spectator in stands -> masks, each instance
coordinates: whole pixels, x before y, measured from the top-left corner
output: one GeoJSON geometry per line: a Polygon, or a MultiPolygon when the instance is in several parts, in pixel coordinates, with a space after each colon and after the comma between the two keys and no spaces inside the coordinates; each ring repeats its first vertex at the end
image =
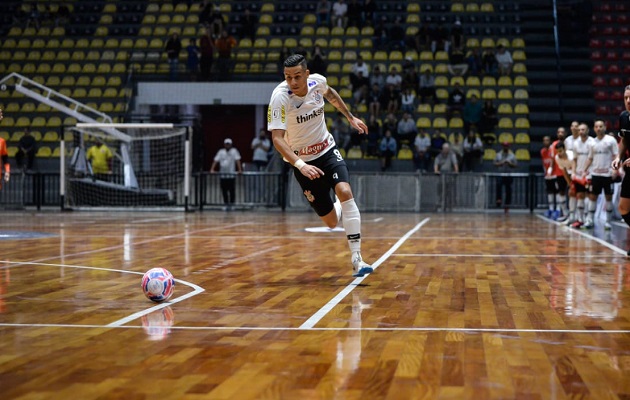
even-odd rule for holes
{"type": "Polygon", "coordinates": [[[450,39],[451,47],[459,49],[464,51],[464,41],[463,30],[461,22],[459,19],[456,19],[451,30],[450,35],[450,39]]]}
{"type": "Polygon", "coordinates": [[[438,103],[437,94],[436,96],[435,78],[431,72],[430,68],[425,68],[422,75],[420,77],[419,87],[420,99],[421,103],[426,104],[427,97],[431,97],[433,99],[433,103],[436,104],[438,103]]]}
{"type": "Polygon", "coordinates": [[[385,79],[384,75],[383,75],[379,65],[375,65],[371,74],[370,75],[370,86],[377,85],[378,85],[379,89],[379,91],[384,87],[385,83],[385,79]]]}
{"type": "Polygon", "coordinates": [[[453,46],[451,46],[449,54],[449,62],[447,67],[449,72],[452,76],[465,76],[468,70],[468,65],[466,62],[463,50],[464,49],[453,46]]]}
{"type": "Polygon", "coordinates": [[[499,74],[502,76],[507,76],[511,74],[513,64],[513,60],[511,54],[502,44],[497,46],[497,51],[495,56],[497,63],[499,74]]]}
{"type": "Polygon", "coordinates": [[[231,57],[232,53],[232,49],[236,47],[237,41],[225,30],[223,30],[220,38],[215,41],[215,45],[217,49],[218,55],[217,64],[219,71],[219,80],[226,81],[230,79],[232,70],[232,62],[231,57]]]}
{"type": "Polygon", "coordinates": [[[385,110],[387,113],[391,113],[395,114],[399,112],[400,106],[400,91],[395,88],[393,84],[387,84],[381,94],[381,109],[385,110]]]}
{"type": "Polygon", "coordinates": [[[434,173],[439,175],[443,173],[447,173],[444,177],[438,181],[437,193],[439,198],[437,206],[442,206],[445,211],[451,209],[455,200],[455,182],[454,177],[449,174],[458,173],[459,169],[457,157],[455,153],[451,148],[450,143],[444,143],[440,152],[435,158],[434,163],[434,173]]]}
{"type": "Polygon", "coordinates": [[[478,128],[483,115],[483,107],[477,96],[474,94],[472,94],[469,100],[465,104],[463,110],[464,131],[468,133],[471,129],[471,127],[478,128]]]}
{"type": "Polygon", "coordinates": [[[203,1],[199,15],[199,23],[204,25],[208,25],[210,21],[210,17],[212,13],[214,7],[212,2],[208,0],[203,0],[203,1]]]}
{"type": "MultiPolygon", "coordinates": [[[[308,66],[311,73],[325,74],[327,66],[326,60],[326,56],[318,43],[314,47],[312,56],[310,58],[308,66]]],[[[286,57],[282,58],[281,56],[281,60],[287,59],[286,57]]]]}
{"type": "Polygon", "coordinates": [[[494,131],[495,127],[498,123],[497,110],[493,103],[493,101],[488,99],[484,103],[482,111],[482,116],[478,126],[478,131],[482,133],[490,133],[494,131]]]}
{"type": "Polygon", "coordinates": [[[211,77],[212,66],[214,58],[214,42],[211,36],[210,31],[207,27],[200,39],[200,67],[201,79],[204,81],[209,81],[211,77]]]}
{"type": "Polygon", "coordinates": [[[267,131],[264,129],[260,129],[258,136],[253,139],[251,146],[253,153],[252,161],[257,171],[264,171],[268,163],[268,154],[271,147],[271,143],[267,135],[267,131]]]}
{"type": "Polygon", "coordinates": [[[369,117],[368,115],[366,126],[367,124],[368,130],[367,141],[365,142],[366,148],[363,152],[364,155],[373,156],[378,156],[379,142],[381,139],[381,124],[378,118],[378,114],[370,112],[369,117]]]}
{"type": "Polygon", "coordinates": [[[224,139],[224,148],[220,149],[215,156],[210,172],[215,173],[220,172],[220,185],[225,206],[224,211],[230,211],[235,203],[235,186],[236,177],[235,172],[242,173],[241,154],[233,145],[233,141],[229,138],[224,139]]]}
{"type": "Polygon", "coordinates": [[[482,60],[483,72],[487,75],[495,76],[497,73],[497,62],[494,49],[489,48],[484,51],[482,56],[482,60]]]}
{"type": "Polygon", "coordinates": [[[96,143],[89,148],[86,154],[87,161],[90,162],[93,176],[94,179],[106,181],[110,181],[112,174],[112,167],[111,163],[113,158],[113,154],[109,148],[101,138],[97,138],[96,143]]]}
{"type": "Polygon", "coordinates": [[[399,16],[397,16],[394,23],[390,28],[388,34],[388,48],[390,51],[393,50],[405,51],[406,47],[405,39],[406,35],[402,18],[399,16]]]}
{"type": "Polygon", "coordinates": [[[368,79],[368,86],[369,84],[369,72],[368,65],[366,64],[361,56],[358,56],[356,62],[352,66],[351,72],[349,76],[351,85],[353,90],[356,90],[360,85],[365,84],[365,79],[368,79]]]}
{"type": "Polygon", "coordinates": [[[331,6],[328,0],[319,0],[316,7],[317,26],[329,26],[330,22],[331,6]]]}
{"type": "Polygon", "coordinates": [[[383,15],[374,30],[373,42],[376,49],[385,49],[389,41],[388,36],[388,30],[386,26],[387,18],[385,15],[383,15]]]}
{"type": "Polygon", "coordinates": [[[389,130],[392,132],[396,132],[398,123],[398,120],[395,113],[388,113],[385,117],[384,121],[383,122],[383,126],[382,131],[389,130]]]}
{"type": "Polygon", "coordinates": [[[354,91],[353,96],[354,103],[355,107],[360,105],[362,104],[367,106],[368,105],[369,97],[369,80],[366,79],[364,84],[360,84],[360,85],[357,90],[354,91]]]}
{"type": "Polygon", "coordinates": [[[390,71],[388,75],[385,79],[386,86],[387,85],[391,85],[393,86],[395,90],[400,91],[402,86],[402,77],[398,71],[398,68],[394,65],[390,66],[390,71]]]}
{"type": "Polygon", "coordinates": [[[466,101],[464,92],[458,82],[455,82],[453,88],[449,94],[448,101],[447,114],[447,118],[450,120],[455,112],[461,114],[463,110],[466,101]]]}
{"type": "Polygon", "coordinates": [[[442,50],[448,53],[450,48],[449,35],[448,29],[440,22],[439,22],[436,28],[430,30],[432,35],[431,40],[431,51],[434,53],[442,50]]]}
{"type": "Polygon", "coordinates": [[[355,0],[350,0],[348,5],[347,16],[348,23],[347,21],[347,26],[357,27],[360,28],[363,26],[362,15],[362,6],[355,0]]]}
{"type": "Polygon", "coordinates": [[[210,15],[208,19],[208,25],[210,29],[213,40],[219,37],[225,29],[224,20],[220,10],[219,6],[215,5],[212,9],[212,13],[210,15]]]}
{"type": "Polygon", "coordinates": [[[15,155],[17,167],[22,170],[33,170],[34,163],[37,147],[36,139],[34,137],[31,133],[29,128],[26,128],[23,135],[20,139],[18,143],[18,150],[15,155]],[[24,162],[26,157],[26,166],[24,162]]]}
{"type": "Polygon", "coordinates": [[[452,151],[456,156],[457,161],[458,165],[458,171],[461,171],[462,167],[463,154],[464,154],[463,146],[463,142],[464,138],[461,132],[454,132],[450,134],[450,139],[449,143],[452,151]]]}
{"type": "Polygon", "coordinates": [[[199,71],[199,60],[200,50],[196,43],[195,38],[190,38],[188,46],[186,47],[187,55],[187,70],[191,81],[196,81],[199,71]]]}
{"type": "Polygon", "coordinates": [[[59,6],[56,14],[54,19],[55,27],[62,26],[67,23],[69,22],[70,12],[68,5],[64,3],[59,6]]]}
{"type": "Polygon", "coordinates": [[[430,49],[431,43],[431,34],[428,25],[422,24],[414,36],[413,41],[414,39],[415,47],[416,51],[419,52],[424,51],[430,49]]]}
{"type": "Polygon", "coordinates": [[[469,53],[466,58],[466,62],[468,66],[468,71],[471,75],[478,76],[482,73],[483,69],[483,65],[481,56],[479,52],[478,48],[473,48],[469,53]]]}
{"type": "Polygon", "coordinates": [[[415,92],[418,90],[419,79],[415,66],[412,61],[410,57],[407,57],[403,63],[402,89],[408,88],[415,92]]]}
{"type": "MultiPolygon", "coordinates": [[[[513,178],[510,176],[502,176],[504,175],[498,177],[496,188],[496,206],[499,208],[503,206],[507,212],[509,204],[511,206],[512,194],[512,188],[513,178]],[[503,199],[503,188],[505,188],[505,199],[503,199]]],[[[515,155],[510,149],[510,143],[505,141],[502,145],[502,151],[498,152],[493,163],[497,168],[498,172],[505,173],[510,173],[513,169],[517,167],[517,161],[515,155]]]]}
{"type": "Polygon", "coordinates": [[[404,145],[410,146],[418,132],[417,129],[415,120],[411,119],[411,113],[405,112],[402,118],[398,121],[396,133],[396,137],[399,149],[404,145]]]}
{"type": "Polygon", "coordinates": [[[256,27],[258,20],[256,16],[250,12],[249,8],[244,9],[244,14],[241,20],[242,30],[241,28],[242,36],[250,39],[254,42],[256,31],[256,27]]]}
{"type": "Polygon", "coordinates": [[[177,79],[179,64],[179,55],[181,51],[182,47],[179,37],[178,33],[174,32],[168,40],[165,45],[165,50],[167,54],[170,72],[170,80],[174,81],[177,79]]]}
{"type": "Polygon", "coordinates": [[[425,172],[429,170],[431,159],[431,155],[429,150],[431,145],[431,139],[428,134],[425,130],[421,129],[417,134],[414,140],[414,164],[417,172],[425,172]]]}
{"type": "Polygon", "coordinates": [[[452,172],[459,173],[459,168],[456,154],[452,150],[450,144],[447,142],[443,142],[440,152],[436,156],[434,162],[434,174],[440,174],[443,172],[452,172]]]}
{"type": "Polygon", "coordinates": [[[332,7],[332,13],[331,18],[333,27],[342,27],[345,29],[347,25],[347,20],[348,6],[344,0],[337,0],[332,7]]]}
{"type": "Polygon", "coordinates": [[[331,129],[331,133],[337,144],[339,148],[343,148],[344,149],[349,146],[350,140],[350,129],[346,118],[338,111],[332,123],[331,129]]]}
{"type": "Polygon", "coordinates": [[[406,87],[401,95],[401,110],[406,113],[413,114],[415,110],[416,104],[416,98],[414,93],[410,87],[406,87]]]}
{"type": "Polygon", "coordinates": [[[442,151],[443,144],[447,142],[446,135],[439,131],[439,129],[436,129],[431,136],[431,144],[429,150],[433,159],[442,151]]]}
{"type": "Polygon", "coordinates": [[[380,116],[381,108],[381,92],[380,87],[376,84],[371,85],[371,90],[368,94],[368,109],[371,114],[378,116],[380,116]]]}
{"type": "Polygon", "coordinates": [[[377,10],[376,4],[374,0],[365,0],[363,7],[363,21],[368,25],[374,27],[377,22],[377,16],[376,12],[377,10]]]}
{"type": "Polygon", "coordinates": [[[32,23],[35,28],[35,29],[39,30],[40,26],[40,20],[41,16],[37,4],[33,3],[30,7],[26,24],[26,28],[29,28],[32,23]]]}
{"type": "Polygon", "coordinates": [[[396,141],[392,136],[392,133],[390,129],[386,129],[384,137],[382,138],[379,146],[381,161],[381,171],[385,171],[391,167],[391,163],[392,159],[397,153],[397,149],[398,149],[396,141]]]}
{"type": "Polygon", "coordinates": [[[470,129],[468,133],[463,142],[463,171],[470,171],[477,172],[480,166],[483,153],[483,145],[480,139],[477,135],[474,129],[470,129]]]}

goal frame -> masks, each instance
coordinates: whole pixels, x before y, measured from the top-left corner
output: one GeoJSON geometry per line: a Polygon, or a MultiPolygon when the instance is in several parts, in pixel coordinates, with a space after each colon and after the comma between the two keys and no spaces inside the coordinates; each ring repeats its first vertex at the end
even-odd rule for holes
{"type": "MultiPolygon", "coordinates": [[[[64,133],[69,129],[100,129],[104,133],[120,141],[121,159],[123,166],[123,173],[124,183],[121,187],[133,189],[140,189],[127,147],[133,140],[131,136],[121,131],[125,129],[184,129],[184,137],[183,202],[183,211],[190,211],[190,197],[192,168],[191,164],[192,160],[191,151],[192,127],[187,125],[178,125],[170,123],[78,123],[71,126],[64,126],[64,133]]],[[[68,157],[73,157],[66,154],[66,143],[62,134],[60,142],[60,202],[62,210],[84,209],[86,207],[69,207],[66,203],[67,188],[66,183],[66,177],[68,157]]],[[[142,210],[156,207],[138,206],[103,206],[98,209],[142,210]]],[[[167,207],[167,209],[181,209],[181,204],[167,207]]],[[[92,210],[98,207],[88,207],[92,210]]],[[[165,209],[161,205],[158,209],[165,209]]]]}

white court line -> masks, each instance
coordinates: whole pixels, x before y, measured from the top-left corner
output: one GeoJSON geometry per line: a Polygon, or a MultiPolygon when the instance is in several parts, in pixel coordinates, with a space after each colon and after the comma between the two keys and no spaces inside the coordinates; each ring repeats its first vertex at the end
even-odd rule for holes
{"type": "MultiPolygon", "coordinates": [[[[474,333],[530,333],[595,334],[629,334],[630,330],[606,330],[568,329],[525,329],[503,328],[460,328],[438,327],[312,327],[308,328],[296,327],[271,327],[249,326],[211,326],[207,327],[195,326],[172,326],[168,328],[172,330],[191,331],[303,331],[336,331],[340,332],[347,331],[371,331],[394,332],[451,332],[474,333]]],[[[47,324],[32,324],[0,323],[0,328],[40,328],[44,327],[61,328],[102,329],[110,328],[133,329],[143,329],[143,326],[135,325],[120,326],[100,325],[47,324]]]]}
{"type": "MultiPolygon", "coordinates": [[[[165,302],[135,313],[103,326],[106,327],[118,327],[150,313],[168,306],[182,301],[205,291],[204,289],[192,283],[178,279],[174,279],[175,282],[191,287],[193,291],[165,302]]],[[[124,273],[140,275],[144,275],[144,272],[131,271],[96,267],[64,264],[56,264],[33,262],[23,262],[1,261],[0,259],[0,263],[45,266],[60,267],[95,270],[124,273]]]]}
{"type": "Polygon", "coordinates": [[[446,253],[438,254],[429,253],[425,254],[395,254],[394,257],[479,257],[483,258],[487,257],[500,258],[566,258],[608,258],[606,257],[615,258],[618,256],[608,255],[593,254],[589,255],[538,255],[528,254],[530,255],[516,254],[511,255],[505,254],[456,254],[446,253]]]}
{"type": "Polygon", "coordinates": [[[371,221],[372,222],[380,222],[385,219],[382,217],[378,217],[380,218],[376,218],[371,221]]]}
{"type": "MultiPolygon", "coordinates": [[[[370,275],[365,275],[362,277],[357,277],[332,299],[300,326],[299,329],[311,329],[316,324],[354,289],[359,284],[370,275]]],[[[421,228],[425,224],[430,220],[426,218],[419,223],[402,237],[384,254],[374,263],[372,264],[372,268],[375,270],[395,252],[407,239],[421,228]]]]}
{"type": "MultiPolygon", "coordinates": [[[[582,236],[595,241],[604,246],[622,255],[627,256],[627,252],[609,243],[602,239],[596,237],[585,232],[566,226],[564,227],[573,233],[576,233],[582,236]]],[[[551,221],[539,215],[535,216],[549,223],[552,223],[563,226],[561,224],[555,221],[551,221]]]]}

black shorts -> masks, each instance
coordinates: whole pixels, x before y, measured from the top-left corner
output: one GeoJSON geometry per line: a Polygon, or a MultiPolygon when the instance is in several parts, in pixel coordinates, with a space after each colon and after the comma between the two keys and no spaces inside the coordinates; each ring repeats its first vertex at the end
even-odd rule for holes
{"type": "Polygon", "coordinates": [[[556,178],[556,182],[558,193],[565,195],[566,195],[566,189],[567,191],[568,184],[564,176],[559,176],[556,178]]]}
{"type": "Polygon", "coordinates": [[[624,168],[625,173],[621,186],[620,197],[625,198],[630,198],[630,169],[626,168],[624,168]]]}
{"type": "Polygon", "coordinates": [[[574,184],[574,188],[576,193],[584,193],[588,192],[588,191],[585,185],[583,185],[574,181],[573,184],[574,184]]]}
{"type": "Polygon", "coordinates": [[[324,171],[324,176],[311,180],[303,175],[297,168],[293,167],[293,171],[296,178],[302,189],[304,195],[311,206],[320,217],[329,214],[333,209],[333,199],[330,192],[334,189],[337,184],[341,182],[349,183],[349,175],[347,166],[341,154],[336,146],[323,155],[316,159],[307,162],[307,164],[315,166],[324,171]]]}
{"type": "Polygon", "coordinates": [[[590,189],[591,194],[599,195],[603,190],[605,195],[612,195],[613,193],[612,181],[612,177],[603,176],[599,176],[593,175],[592,177],[590,189]]]}
{"type": "Polygon", "coordinates": [[[549,179],[545,179],[546,191],[549,194],[554,194],[558,192],[557,181],[560,179],[553,177],[555,178],[549,179]]]}

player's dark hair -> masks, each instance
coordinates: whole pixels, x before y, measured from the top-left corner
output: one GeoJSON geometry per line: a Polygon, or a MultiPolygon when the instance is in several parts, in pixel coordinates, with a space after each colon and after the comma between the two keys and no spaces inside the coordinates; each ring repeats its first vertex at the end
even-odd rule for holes
{"type": "Polygon", "coordinates": [[[604,120],[605,119],[600,118],[596,118],[595,120],[594,118],[593,125],[594,127],[595,123],[600,122],[602,122],[605,126],[606,124],[604,120]]]}
{"type": "Polygon", "coordinates": [[[563,148],[564,150],[565,146],[565,145],[563,141],[559,141],[556,145],[556,147],[554,148],[558,149],[563,148]]]}
{"type": "Polygon", "coordinates": [[[289,67],[302,66],[305,70],[307,66],[306,64],[306,60],[304,56],[300,54],[293,54],[291,55],[285,59],[284,63],[284,67],[289,67]]]}

